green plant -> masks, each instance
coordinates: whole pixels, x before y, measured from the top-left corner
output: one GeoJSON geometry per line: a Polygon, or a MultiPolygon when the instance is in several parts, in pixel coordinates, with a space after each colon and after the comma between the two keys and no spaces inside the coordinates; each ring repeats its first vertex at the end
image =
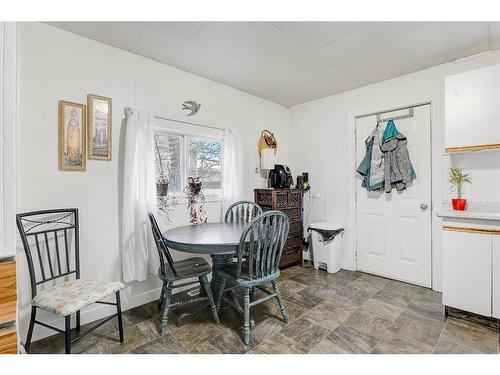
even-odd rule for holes
{"type": "Polygon", "coordinates": [[[449,181],[452,185],[456,186],[457,192],[457,198],[461,200],[462,194],[462,187],[464,182],[472,183],[471,182],[471,178],[468,174],[464,174],[462,169],[458,168],[450,168],[449,181]]]}

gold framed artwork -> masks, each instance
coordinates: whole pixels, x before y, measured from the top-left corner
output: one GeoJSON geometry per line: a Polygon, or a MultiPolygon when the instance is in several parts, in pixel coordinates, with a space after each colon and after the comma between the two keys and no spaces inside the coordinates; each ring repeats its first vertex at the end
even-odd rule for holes
{"type": "Polygon", "coordinates": [[[112,99],[92,94],[87,94],[87,120],[88,118],[87,133],[88,159],[99,160],[111,160],[112,151],[111,147],[112,133],[112,99]]]}
{"type": "Polygon", "coordinates": [[[64,170],[85,171],[86,167],[86,105],[65,101],[59,101],[59,170],[64,170]]]}

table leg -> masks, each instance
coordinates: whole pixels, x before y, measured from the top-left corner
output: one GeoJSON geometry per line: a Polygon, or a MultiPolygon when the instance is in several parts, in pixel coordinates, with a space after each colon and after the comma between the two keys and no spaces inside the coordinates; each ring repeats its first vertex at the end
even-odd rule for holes
{"type": "Polygon", "coordinates": [[[220,279],[218,276],[218,272],[220,268],[226,265],[231,264],[234,256],[233,254],[211,254],[212,262],[212,272],[211,287],[214,294],[214,298],[217,299],[218,287],[220,283],[220,279]]]}

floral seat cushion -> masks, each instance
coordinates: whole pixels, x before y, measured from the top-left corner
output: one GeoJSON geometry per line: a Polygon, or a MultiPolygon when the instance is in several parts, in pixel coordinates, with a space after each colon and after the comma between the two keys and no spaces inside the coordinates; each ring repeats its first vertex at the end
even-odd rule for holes
{"type": "Polygon", "coordinates": [[[92,280],[74,280],[64,282],[51,287],[39,292],[32,300],[32,305],[55,314],[61,317],[65,317],[82,309],[82,308],[111,295],[125,287],[121,282],[98,281],[92,280]]]}

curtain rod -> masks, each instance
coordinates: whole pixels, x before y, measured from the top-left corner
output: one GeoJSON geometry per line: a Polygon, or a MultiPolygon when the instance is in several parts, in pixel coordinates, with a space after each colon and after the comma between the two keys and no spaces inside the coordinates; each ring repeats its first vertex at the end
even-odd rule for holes
{"type": "Polygon", "coordinates": [[[226,130],[223,128],[216,127],[214,126],[198,124],[180,120],[173,119],[161,116],[154,115],[153,117],[157,119],[169,121],[171,121],[184,124],[196,126],[212,129],[223,131],[226,130]]]}

